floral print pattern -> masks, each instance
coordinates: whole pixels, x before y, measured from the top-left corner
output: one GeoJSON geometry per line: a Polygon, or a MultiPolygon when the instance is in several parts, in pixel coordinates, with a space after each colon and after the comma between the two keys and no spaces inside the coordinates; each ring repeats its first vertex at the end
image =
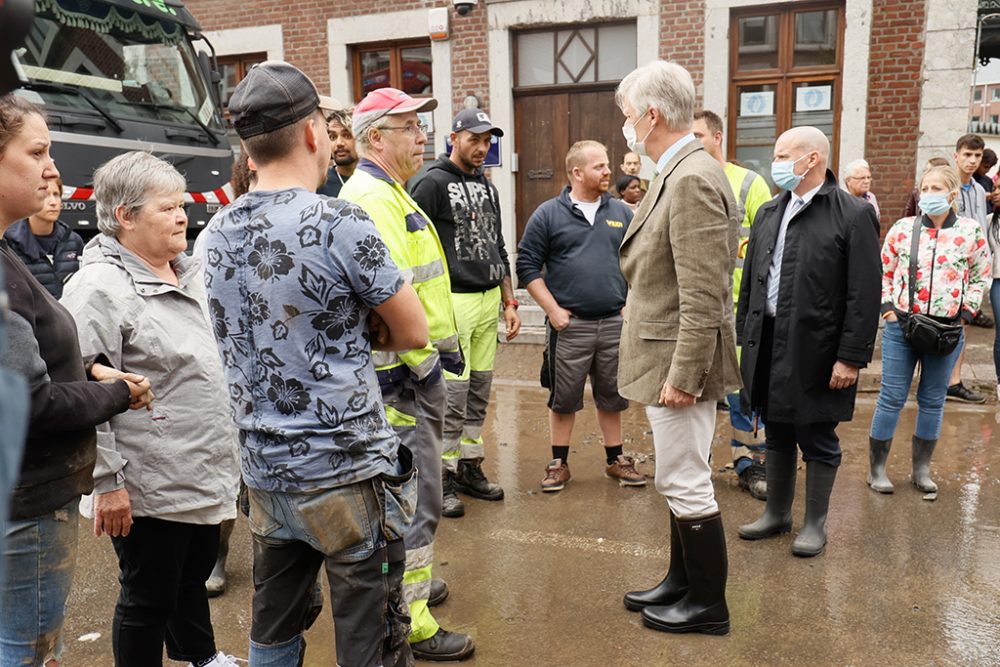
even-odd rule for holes
{"type": "Polygon", "coordinates": [[[904,218],[896,222],[886,235],[882,250],[882,296],[883,312],[893,308],[903,312],[919,312],[933,316],[954,319],[961,315],[969,320],[978,310],[991,275],[991,256],[979,222],[972,219],[951,216],[939,231],[925,218],[921,224],[916,279],[914,287],[914,304],[909,303],[909,268],[914,217],[904,218]]]}
{"type": "Polygon", "coordinates": [[[272,491],[298,492],[356,482],[386,471],[399,443],[386,419],[372,360],[367,325],[367,312],[399,291],[404,281],[369,218],[356,206],[299,189],[272,192],[248,193],[218,213],[205,230],[204,263],[210,315],[226,374],[231,412],[241,434],[241,455],[244,478],[251,487],[272,491]]]}

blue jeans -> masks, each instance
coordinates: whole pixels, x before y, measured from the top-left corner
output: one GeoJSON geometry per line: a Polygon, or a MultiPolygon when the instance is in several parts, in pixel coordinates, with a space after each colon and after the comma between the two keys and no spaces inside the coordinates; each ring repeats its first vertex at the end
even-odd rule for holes
{"type": "Polygon", "coordinates": [[[766,448],[763,435],[765,428],[763,419],[758,416],[758,434],[754,436],[754,426],[753,417],[744,413],[742,407],[739,393],[735,392],[727,395],[726,399],[734,437],[731,440],[734,468],[736,474],[741,474],[751,466],[754,452],[763,452],[766,448]]]}
{"type": "Polygon", "coordinates": [[[922,355],[913,350],[904,337],[899,322],[886,322],[882,342],[882,381],[870,432],[872,439],[887,440],[893,438],[901,411],[907,399],[916,365],[920,360],[922,368],[917,393],[918,412],[915,431],[916,436],[928,440],[937,440],[940,433],[949,378],[964,343],[964,336],[954,351],[946,356],[922,355]]]}
{"type": "Polygon", "coordinates": [[[993,347],[993,356],[998,385],[1000,385],[1000,279],[993,279],[990,290],[990,299],[995,325],[995,335],[993,347]]]}
{"type": "Polygon", "coordinates": [[[3,526],[6,539],[3,554],[7,572],[5,582],[0,592],[0,665],[41,665],[50,659],[59,659],[63,649],[61,634],[67,600],[73,580],[76,562],[79,516],[78,498],[57,510],[36,518],[8,521],[3,526]]]}

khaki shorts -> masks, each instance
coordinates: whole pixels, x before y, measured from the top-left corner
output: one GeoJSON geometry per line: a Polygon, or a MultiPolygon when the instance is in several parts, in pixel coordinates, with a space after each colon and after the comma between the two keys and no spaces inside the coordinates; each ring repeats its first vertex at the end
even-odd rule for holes
{"type": "Polygon", "coordinates": [[[588,374],[591,380],[593,398],[598,409],[609,412],[620,412],[627,409],[629,403],[619,395],[617,383],[619,346],[623,319],[619,314],[605,319],[587,320],[572,316],[569,326],[558,332],[547,322],[547,336],[540,383],[551,391],[547,406],[556,413],[566,414],[575,413],[583,408],[583,395],[588,374]]]}

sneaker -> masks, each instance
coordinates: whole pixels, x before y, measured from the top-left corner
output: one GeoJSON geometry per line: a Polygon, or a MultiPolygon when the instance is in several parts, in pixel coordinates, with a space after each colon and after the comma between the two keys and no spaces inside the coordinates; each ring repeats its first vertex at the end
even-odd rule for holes
{"type": "Polygon", "coordinates": [[[427,607],[433,607],[438,606],[446,600],[450,592],[445,580],[433,578],[430,584],[430,588],[429,597],[427,601],[427,607]]]}
{"type": "Polygon", "coordinates": [[[994,320],[983,311],[981,309],[974,317],[970,324],[985,328],[992,328],[994,325],[994,320]]]}
{"type": "Polygon", "coordinates": [[[413,657],[419,660],[434,661],[452,661],[463,660],[474,654],[475,646],[471,637],[462,633],[452,632],[439,628],[435,635],[425,640],[410,644],[413,657]]]}
{"type": "Polygon", "coordinates": [[[189,663],[189,667],[238,667],[237,659],[231,655],[227,655],[220,651],[208,662],[197,665],[194,663],[189,663]]]}
{"type": "Polygon", "coordinates": [[[965,387],[962,382],[947,387],[946,400],[955,400],[968,403],[977,404],[985,403],[986,397],[965,387]]]}
{"type": "Polygon", "coordinates": [[[546,475],[541,484],[542,492],[556,492],[562,490],[571,478],[570,472],[567,464],[560,459],[553,459],[546,468],[546,475]]]}
{"type": "Polygon", "coordinates": [[[763,458],[755,455],[752,460],[751,465],[738,475],[741,488],[749,492],[753,498],[766,501],[767,497],[767,489],[765,465],[763,458]]]}
{"type": "Polygon", "coordinates": [[[458,497],[454,481],[454,473],[446,469],[442,471],[442,517],[455,518],[464,516],[465,512],[465,507],[463,501],[458,497]]]}
{"type": "Polygon", "coordinates": [[[616,461],[606,466],[605,476],[619,481],[619,486],[646,486],[646,480],[644,476],[636,470],[634,459],[623,455],[618,455],[616,461]]]}
{"type": "Polygon", "coordinates": [[[458,464],[458,469],[454,476],[454,486],[456,490],[479,499],[491,501],[498,501],[504,498],[504,490],[497,484],[489,482],[481,468],[482,458],[474,459],[461,459],[458,464]]]}

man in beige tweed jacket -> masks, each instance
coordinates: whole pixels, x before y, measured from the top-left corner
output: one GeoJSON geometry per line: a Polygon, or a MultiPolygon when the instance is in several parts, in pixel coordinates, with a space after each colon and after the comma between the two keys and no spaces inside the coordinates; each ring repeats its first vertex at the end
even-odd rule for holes
{"type": "Polygon", "coordinates": [[[621,83],[615,96],[626,118],[623,130],[631,148],[657,161],[658,171],[625,236],[620,251],[621,269],[629,285],[619,359],[619,394],[646,404],[656,452],[655,484],[671,510],[671,560],[666,577],[652,589],[627,593],[625,607],[639,611],[646,626],[669,632],[697,632],[720,635],[729,633],[729,615],[725,597],[727,561],[724,531],[712,484],[709,455],[715,429],[716,401],[740,387],[733,316],[731,281],[737,246],[739,222],[732,191],[722,169],[691,132],[695,92],[689,72],[675,64],[657,60],[632,72],[621,83]]]}

